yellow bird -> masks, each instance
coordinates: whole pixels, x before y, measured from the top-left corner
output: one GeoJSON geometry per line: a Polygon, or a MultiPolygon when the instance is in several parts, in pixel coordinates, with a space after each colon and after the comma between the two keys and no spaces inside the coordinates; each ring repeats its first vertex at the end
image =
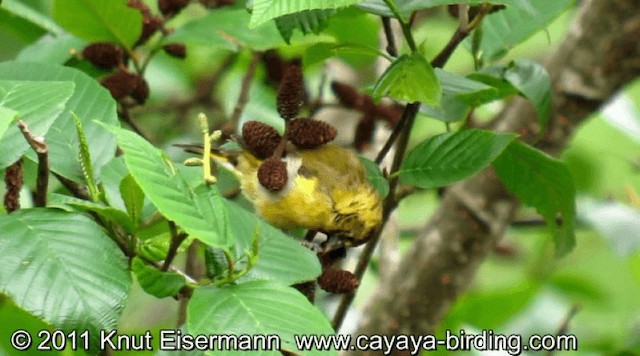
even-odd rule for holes
{"type": "MultiPolygon", "coordinates": [[[[345,246],[356,246],[366,242],[381,225],[382,217],[381,197],[367,179],[365,169],[355,153],[347,149],[331,144],[326,144],[315,148],[307,149],[296,148],[292,145],[287,146],[286,155],[282,160],[286,165],[288,179],[284,188],[274,191],[264,188],[259,182],[257,173],[262,161],[246,149],[238,151],[227,151],[213,150],[210,156],[213,160],[231,170],[239,178],[241,191],[253,204],[258,214],[273,225],[283,229],[301,228],[321,231],[336,239],[345,246]]],[[[190,151],[195,151],[193,146],[188,146],[190,151]]]]}

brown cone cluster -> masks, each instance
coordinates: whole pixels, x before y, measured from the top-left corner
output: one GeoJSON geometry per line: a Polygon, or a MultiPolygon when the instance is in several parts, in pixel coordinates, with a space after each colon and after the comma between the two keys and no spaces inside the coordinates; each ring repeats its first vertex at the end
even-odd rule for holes
{"type": "Polygon", "coordinates": [[[280,134],[273,127],[257,121],[246,121],[242,128],[242,136],[248,148],[257,158],[264,159],[273,155],[282,138],[280,134]]]}
{"type": "Polygon", "coordinates": [[[283,137],[273,128],[263,123],[255,121],[247,121],[242,128],[242,135],[246,147],[259,159],[265,159],[258,169],[258,178],[262,186],[272,191],[280,190],[286,185],[288,177],[285,163],[280,159],[285,156],[287,142],[290,142],[298,148],[303,149],[312,149],[332,141],[337,135],[336,129],[327,123],[312,119],[296,118],[304,101],[305,95],[304,84],[302,72],[298,64],[289,64],[283,72],[278,91],[277,102],[278,111],[285,122],[285,133],[283,137]]]}
{"type": "Polygon", "coordinates": [[[298,65],[290,65],[285,70],[278,89],[277,102],[277,109],[282,118],[286,120],[291,119],[297,116],[304,101],[305,92],[304,87],[303,77],[301,69],[298,65]]]}
{"type": "MultiPolygon", "coordinates": [[[[140,75],[128,72],[128,54],[121,46],[108,42],[98,42],[90,44],[82,50],[82,56],[97,68],[108,71],[114,71],[103,78],[100,83],[109,90],[113,98],[120,101],[126,98],[133,99],[136,103],[141,104],[145,102],[149,96],[149,87],[147,81],[140,75]]],[[[164,28],[165,20],[176,14],[189,3],[189,0],[158,0],[158,6],[164,17],[154,15],[151,10],[143,0],[127,0],[127,6],[138,11],[142,14],[142,28],[140,36],[133,46],[135,48],[145,43],[158,31],[167,33],[171,30],[164,28]]],[[[187,53],[185,45],[181,43],[170,43],[163,46],[164,51],[171,56],[178,58],[185,58],[187,53]]]]}
{"type": "Polygon", "coordinates": [[[258,170],[257,176],[261,185],[267,189],[273,191],[277,191],[283,189],[287,183],[288,177],[286,163],[279,158],[275,157],[270,157],[263,161],[258,170]]]}
{"type": "Polygon", "coordinates": [[[326,268],[318,279],[318,285],[324,290],[330,293],[339,294],[350,293],[357,289],[359,285],[359,282],[355,275],[349,271],[333,268],[326,268]]]}
{"type": "Polygon", "coordinates": [[[149,94],[149,90],[148,85],[145,79],[139,75],[125,71],[118,71],[108,76],[101,81],[101,84],[109,90],[113,98],[117,100],[120,100],[130,95],[132,97],[140,104],[146,100],[149,94]]]}

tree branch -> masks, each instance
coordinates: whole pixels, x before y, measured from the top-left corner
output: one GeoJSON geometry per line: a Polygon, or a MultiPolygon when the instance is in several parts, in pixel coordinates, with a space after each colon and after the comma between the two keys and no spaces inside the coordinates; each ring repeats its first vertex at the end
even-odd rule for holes
{"type": "Polygon", "coordinates": [[[18,125],[22,133],[32,149],[36,152],[38,159],[38,173],[36,183],[36,190],[34,200],[34,205],[37,207],[45,207],[47,202],[47,195],[49,176],[49,171],[48,148],[43,137],[37,137],[30,131],[25,121],[19,120],[18,125]]]}
{"type": "MultiPolygon", "coordinates": [[[[519,205],[505,189],[492,170],[489,169],[448,189],[438,209],[430,221],[424,235],[418,238],[402,260],[392,279],[393,283],[382,288],[370,300],[367,311],[358,329],[357,334],[431,334],[457,297],[468,288],[477,269],[511,220],[519,205]]],[[[640,74],[640,67],[637,60],[640,56],[637,39],[640,35],[640,3],[635,0],[589,0],[584,1],[573,27],[561,47],[548,61],[547,66],[555,90],[549,127],[542,140],[537,143],[538,148],[556,155],[565,145],[576,126],[622,87],[640,74]]],[[[517,132],[525,142],[535,142],[538,133],[537,116],[531,104],[521,99],[516,99],[499,116],[493,125],[495,130],[517,132]]]]}

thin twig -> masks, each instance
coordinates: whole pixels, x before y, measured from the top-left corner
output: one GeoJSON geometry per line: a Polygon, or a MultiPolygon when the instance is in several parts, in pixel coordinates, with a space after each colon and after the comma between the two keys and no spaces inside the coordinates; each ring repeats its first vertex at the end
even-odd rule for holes
{"type": "MultiPolygon", "coordinates": [[[[408,143],[408,139],[420,106],[420,102],[416,102],[407,105],[403,114],[407,123],[399,138],[397,147],[392,165],[391,171],[396,172],[399,168],[404,156],[408,143]]],[[[380,238],[384,226],[381,226],[377,232],[365,246],[359,258],[354,274],[357,279],[361,280],[368,266],[376,246],[380,238]]],[[[343,295],[333,318],[332,324],[335,330],[339,329],[355,296],[355,292],[343,295]]],[[[390,192],[385,199],[383,203],[383,224],[387,222],[391,213],[397,205],[397,201],[394,195],[399,180],[397,176],[390,180],[389,185],[390,192]]]]}
{"type": "Polygon", "coordinates": [[[390,18],[387,16],[382,16],[382,20],[384,31],[387,42],[386,50],[389,55],[393,57],[397,57],[398,55],[397,47],[395,42],[395,38],[391,24],[390,18]]]}
{"type": "Polygon", "coordinates": [[[241,90],[234,109],[230,122],[233,128],[237,128],[241,117],[247,102],[248,102],[250,89],[257,66],[262,56],[262,52],[253,52],[251,60],[248,68],[242,80],[241,86],[241,90]]]}
{"type": "Polygon", "coordinates": [[[173,221],[168,221],[169,228],[171,236],[170,246],[165,259],[160,269],[162,271],[168,271],[169,267],[173,261],[182,242],[187,238],[188,234],[184,233],[178,233],[177,227],[173,221]]]}
{"type": "MultiPolygon", "coordinates": [[[[198,240],[194,240],[187,250],[187,256],[185,264],[185,274],[193,277],[197,281],[200,275],[198,262],[199,244],[198,240]]],[[[177,326],[180,327],[185,324],[187,317],[187,309],[190,297],[190,295],[183,295],[180,301],[177,322],[177,326]]]]}
{"type": "Polygon", "coordinates": [[[38,172],[36,184],[36,190],[34,200],[34,205],[37,207],[45,207],[47,202],[47,193],[49,177],[48,145],[47,147],[44,137],[36,136],[31,132],[29,130],[27,124],[23,121],[19,119],[18,125],[27,142],[36,153],[38,158],[38,172]]]}
{"type": "MultiPolygon", "coordinates": [[[[568,312],[562,321],[556,333],[556,336],[566,335],[568,331],[570,322],[575,316],[578,313],[581,308],[582,307],[578,304],[573,304],[568,312]]],[[[548,350],[547,355],[553,355],[555,351],[549,351],[548,350]]]]}
{"type": "Polygon", "coordinates": [[[127,107],[123,105],[120,105],[120,107],[118,111],[118,117],[132,128],[134,132],[135,132],[146,140],[151,142],[151,137],[142,130],[133,120],[127,107]]]}

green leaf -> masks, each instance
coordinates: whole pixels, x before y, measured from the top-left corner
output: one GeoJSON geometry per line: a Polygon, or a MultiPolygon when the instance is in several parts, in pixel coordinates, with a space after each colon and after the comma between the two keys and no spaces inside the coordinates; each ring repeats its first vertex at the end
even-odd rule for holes
{"type": "MultiPolygon", "coordinates": [[[[61,66],[36,63],[6,62],[0,64],[0,78],[8,80],[34,81],[40,83],[51,81],[73,81],[76,85],[71,97],[66,104],[64,111],[55,121],[46,135],[46,141],[49,148],[49,157],[52,170],[68,178],[82,183],[83,177],[78,160],[78,150],[77,145],[71,144],[77,140],[75,125],[71,116],[72,111],[81,119],[90,149],[95,175],[99,177],[102,166],[112,159],[116,148],[115,138],[103,128],[95,124],[93,120],[99,121],[112,125],[119,125],[116,113],[116,104],[107,90],[100,85],[97,81],[78,70],[61,66]]],[[[48,97],[42,97],[40,91],[31,98],[33,105],[40,105],[36,102],[48,101],[48,97]]],[[[0,167],[6,166],[4,153],[0,159],[0,167]]],[[[32,160],[36,160],[35,153],[28,152],[27,156],[32,160]]],[[[1,148],[1,152],[8,152],[1,148]]]]}
{"type": "Polygon", "coordinates": [[[164,43],[182,42],[188,45],[211,47],[218,47],[230,50],[237,51],[244,47],[248,47],[254,50],[261,51],[284,45],[284,41],[273,23],[264,24],[254,29],[249,29],[250,16],[245,9],[222,8],[216,10],[201,18],[186,23],[178,28],[170,35],[165,38],[164,43]]]}
{"type": "Polygon", "coordinates": [[[114,0],[55,0],[52,11],[54,19],[69,32],[90,42],[98,42],[103,41],[117,43],[126,48],[131,48],[140,36],[142,28],[142,14],[138,10],[128,7],[126,1],[114,0]]]}
{"type": "MultiPolygon", "coordinates": [[[[480,47],[481,58],[483,62],[488,63],[496,61],[503,57],[511,48],[527,39],[539,31],[544,29],[557,17],[569,7],[573,0],[509,0],[506,9],[490,15],[482,21],[482,39],[480,47]]],[[[467,47],[471,48],[470,39],[464,42],[467,47]]]]}
{"type": "Polygon", "coordinates": [[[546,128],[550,114],[551,108],[551,93],[552,87],[549,75],[543,66],[533,61],[527,60],[518,60],[510,63],[504,74],[504,78],[512,84],[523,96],[531,101],[535,107],[538,115],[542,131],[546,128]]]}
{"type": "Polygon", "coordinates": [[[51,196],[47,206],[61,208],[67,211],[73,211],[66,208],[64,204],[78,209],[81,211],[89,211],[97,213],[100,216],[108,221],[112,221],[120,226],[128,233],[134,233],[136,227],[129,216],[121,210],[105,205],[101,203],[93,202],[65,195],[53,193],[51,196]]]}
{"type": "Polygon", "coordinates": [[[126,302],[131,282],[126,259],[118,248],[95,222],[83,214],[70,213],[49,209],[23,209],[0,217],[0,253],[3,257],[0,261],[0,291],[10,297],[22,308],[64,330],[89,330],[93,338],[97,337],[100,329],[114,329],[126,302]]]}
{"type": "Polygon", "coordinates": [[[14,15],[24,19],[37,26],[53,34],[58,35],[62,34],[63,30],[54,22],[50,18],[17,0],[4,0],[2,3],[2,8],[14,15]]]}
{"type": "Polygon", "coordinates": [[[230,246],[231,241],[227,233],[228,222],[220,194],[215,186],[201,186],[195,189],[190,188],[183,178],[178,173],[177,169],[164,153],[136,134],[130,131],[111,126],[109,130],[116,134],[120,146],[125,153],[124,157],[131,174],[144,193],[166,218],[173,221],[190,235],[213,247],[226,248],[230,246]]]}
{"type": "Polygon", "coordinates": [[[335,56],[350,55],[359,55],[357,56],[372,58],[383,57],[390,59],[392,58],[375,48],[354,43],[332,43],[322,42],[313,45],[304,50],[303,61],[306,67],[335,56]]]}
{"type": "Polygon", "coordinates": [[[0,141],[9,127],[9,126],[15,123],[18,115],[18,112],[9,108],[0,105],[0,141]]]}
{"type": "MultiPolygon", "coordinates": [[[[0,85],[0,106],[19,112],[19,118],[25,122],[33,134],[39,136],[45,136],[52,125],[61,115],[67,102],[74,92],[75,83],[68,81],[40,81],[17,81],[1,80],[0,85]]],[[[7,167],[18,159],[29,149],[29,145],[16,125],[11,125],[0,140],[0,151],[4,153],[0,157],[0,169],[7,167]]]]}
{"type": "Polygon", "coordinates": [[[565,164],[519,141],[513,141],[505,151],[494,161],[494,166],[498,175],[504,183],[508,190],[515,194],[524,204],[534,207],[544,218],[547,224],[553,231],[556,244],[556,251],[558,255],[563,255],[569,252],[575,245],[574,227],[575,223],[575,189],[571,175],[565,164]]]}
{"type": "Polygon", "coordinates": [[[381,197],[386,197],[389,192],[389,185],[387,180],[382,174],[378,165],[374,162],[370,160],[363,157],[359,157],[366,170],[367,177],[369,181],[377,190],[381,197]]]}
{"type": "Polygon", "coordinates": [[[433,105],[438,104],[442,95],[442,88],[432,67],[422,54],[415,53],[408,55],[404,55],[398,58],[382,75],[374,87],[373,96],[375,100],[379,100],[383,96],[388,95],[395,99],[411,102],[420,102],[433,105]]]}
{"type": "Polygon", "coordinates": [[[241,254],[252,248],[254,231],[258,230],[260,234],[259,249],[259,260],[242,280],[265,279],[277,281],[285,285],[289,285],[305,281],[313,280],[320,275],[321,269],[316,254],[279,230],[253,214],[245,210],[233,202],[225,199],[229,220],[233,222],[230,226],[231,233],[236,238],[236,251],[241,254]]]}
{"type": "Polygon", "coordinates": [[[138,257],[134,257],[131,263],[131,267],[140,285],[147,293],[159,298],[174,296],[186,285],[186,281],[183,275],[172,272],[163,272],[156,268],[148,265],[138,257]]]}
{"type": "Polygon", "coordinates": [[[48,64],[58,64],[63,65],[76,53],[80,52],[85,46],[86,42],[69,34],[65,33],[58,36],[54,36],[47,34],[41,37],[35,42],[22,48],[16,57],[16,61],[23,62],[36,62],[48,64]]]}
{"type": "Polygon", "coordinates": [[[294,30],[299,29],[304,35],[311,33],[318,34],[327,26],[329,18],[335,13],[335,9],[329,9],[317,10],[306,10],[301,12],[280,16],[275,19],[276,27],[285,41],[290,45],[290,40],[294,30]]]}
{"type": "Polygon", "coordinates": [[[462,120],[466,118],[472,107],[476,107],[484,103],[498,99],[500,94],[497,89],[480,81],[465,77],[458,74],[446,71],[436,68],[435,72],[443,88],[443,93],[441,101],[438,105],[421,105],[420,112],[429,117],[446,122],[453,122],[462,120]]]}
{"type": "Polygon", "coordinates": [[[492,86],[499,92],[493,99],[503,98],[515,94],[519,94],[531,101],[537,111],[540,125],[542,130],[545,129],[550,115],[551,107],[551,80],[545,68],[541,65],[533,61],[527,60],[518,60],[510,62],[508,65],[495,65],[484,68],[480,71],[470,74],[470,78],[477,80],[492,86]]]}
{"type": "Polygon", "coordinates": [[[362,0],[334,0],[330,1],[322,0],[310,0],[306,1],[290,0],[254,0],[253,3],[251,20],[249,25],[252,29],[261,24],[275,18],[288,14],[299,13],[306,10],[325,9],[335,9],[348,6],[359,2],[362,0]]]}
{"type": "MultiPolygon", "coordinates": [[[[301,351],[296,348],[294,335],[304,334],[311,335],[328,335],[334,332],[326,317],[299,292],[293,288],[269,281],[255,281],[234,285],[228,285],[221,288],[213,287],[202,287],[195,290],[187,308],[187,328],[190,334],[276,335],[280,336],[282,350],[292,351],[297,354],[301,351]]],[[[305,355],[321,354],[318,350],[304,351],[305,355]]],[[[338,353],[324,351],[322,355],[338,353]]],[[[279,354],[279,350],[274,350],[273,356],[279,354]]]]}
{"type": "Polygon", "coordinates": [[[129,174],[124,178],[123,178],[119,186],[121,196],[131,220],[137,223],[141,221],[142,215],[142,210],[144,206],[144,200],[145,196],[144,193],[131,174],[129,174]]]}
{"type": "Polygon", "coordinates": [[[404,161],[399,171],[401,183],[408,184],[427,189],[434,188],[450,184],[468,177],[480,171],[494,161],[517,135],[509,133],[499,133],[474,129],[468,129],[457,132],[441,134],[433,137],[420,144],[411,151],[404,161]]]}

